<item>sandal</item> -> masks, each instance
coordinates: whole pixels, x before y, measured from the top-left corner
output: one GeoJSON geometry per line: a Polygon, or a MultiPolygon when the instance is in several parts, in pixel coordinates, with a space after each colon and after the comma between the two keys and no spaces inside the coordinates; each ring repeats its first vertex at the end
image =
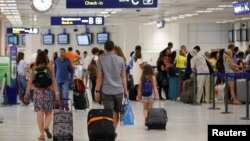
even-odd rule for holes
{"type": "Polygon", "coordinates": [[[37,139],[40,141],[44,141],[45,140],[45,136],[43,135],[42,135],[37,139]]]}
{"type": "Polygon", "coordinates": [[[241,105],[242,103],[241,102],[237,100],[233,100],[232,104],[237,105],[241,105]]]}
{"type": "Polygon", "coordinates": [[[52,134],[50,132],[48,128],[44,130],[46,134],[48,139],[51,139],[52,138],[52,134]]]}

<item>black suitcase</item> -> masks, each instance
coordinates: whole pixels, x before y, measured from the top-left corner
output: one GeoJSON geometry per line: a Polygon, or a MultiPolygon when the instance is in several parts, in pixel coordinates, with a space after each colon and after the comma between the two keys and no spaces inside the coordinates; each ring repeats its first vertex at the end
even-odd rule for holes
{"type": "Polygon", "coordinates": [[[113,113],[111,109],[93,109],[89,111],[88,116],[87,125],[88,123],[88,131],[89,141],[114,141],[116,137],[115,129],[113,123],[113,113]]]}
{"type": "Polygon", "coordinates": [[[134,101],[136,101],[137,93],[137,87],[134,86],[130,88],[129,91],[129,100],[134,101]]]}
{"type": "Polygon", "coordinates": [[[163,108],[151,108],[150,110],[149,108],[148,115],[146,121],[146,125],[148,128],[148,130],[153,129],[161,129],[166,130],[166,126],[168,119],[167,115],[167,111],[163,108]]]}
{"type": "Polygon", "coordinates": [[[74,92],[73,97],[74,106],[75,110],[85,110],[89,108],[89,102],[88,98],[87,93],[83,94],[77,93],[74,92]]]}

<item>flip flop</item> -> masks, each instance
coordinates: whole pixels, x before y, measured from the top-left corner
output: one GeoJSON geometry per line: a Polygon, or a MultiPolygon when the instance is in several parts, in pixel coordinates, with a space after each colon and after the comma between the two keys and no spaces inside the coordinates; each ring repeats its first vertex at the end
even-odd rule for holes
{"type": "Polygon", "coordinates": [[[41,136],[37,139],[40,141],[44,141],[45,139],[45,137],[43,136],[41,136]]]}
{"type": "Polygon", "coordinates": [[[51,139],[52,138],[52,134],[50,133],[49,129],[46,129],[44,130],[46,134],[48,139],[51,139]]]}

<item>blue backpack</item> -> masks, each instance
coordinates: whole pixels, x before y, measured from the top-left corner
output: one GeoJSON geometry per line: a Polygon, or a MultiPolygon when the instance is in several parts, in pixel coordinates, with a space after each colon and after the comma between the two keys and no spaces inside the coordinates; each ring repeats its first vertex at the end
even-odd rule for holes
{"type": "Polygon", "coordinates": [[[151,80],[148,80],[146,79],[142,81],[141,90],[142,88],[141,92],[142,90],[142,96],[147,97],[151,96],[153,92],[153,85],[151,80]]]}

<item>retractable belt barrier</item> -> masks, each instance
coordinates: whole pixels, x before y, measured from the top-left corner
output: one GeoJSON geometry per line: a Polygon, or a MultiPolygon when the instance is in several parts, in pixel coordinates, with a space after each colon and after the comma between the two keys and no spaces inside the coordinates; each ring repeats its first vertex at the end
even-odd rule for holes
{"type": "MultiPolygon", "coordinates": [[[[221,113],[224,114],[228,114],[232,113],[228,111],[228,107],[229,87],[227,81],[228,83],[228,78],[239,79],[245,79],[246,81],[246,102],[246,117],[243,117],[240,119],[245,120],[250,120],[249,113],[249,87],[250,73],[218,73],[220,72],[212,73],[197,73],[191,72],[188,74],[194,74],[194,105],[197,105],[196,101],[197,89],[197,76],[200,75],[207,75],[211,76],[212,82],[212,87],[211,91],[213,95],[213,100],[212,105],[213,103],[212,107],[211,107],[207,109],[217,110],[221,108],[216,107],[215,103],[214,82],[214,78],[217,77],[221,77],[225,78],[225,80],[226,88],[225,86],[226,91],[224,97],[225,111],[221,113]]],[[[186,75],[189,72],[185,72],[186,75]]],[[[183,73],[182,71],[181,73],[183,73]]]]}

